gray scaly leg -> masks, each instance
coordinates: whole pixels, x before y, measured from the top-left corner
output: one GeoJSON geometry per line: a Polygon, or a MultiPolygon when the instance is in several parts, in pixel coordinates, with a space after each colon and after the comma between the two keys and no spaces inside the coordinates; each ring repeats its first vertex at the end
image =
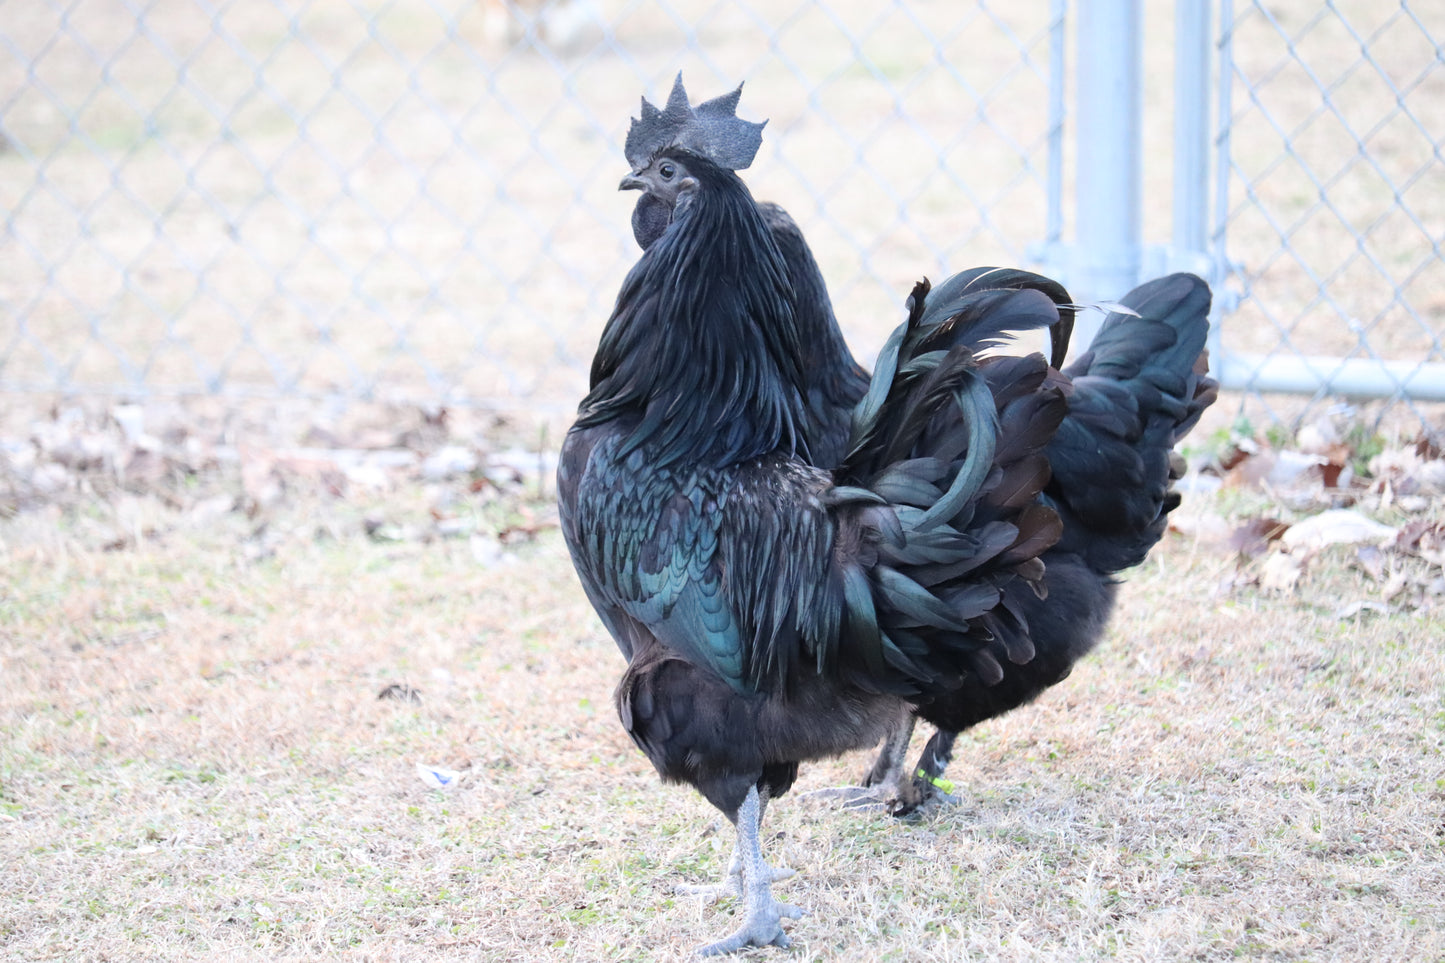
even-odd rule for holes
{"type": "Polygon", "coordinates": [[[733,953],[748,946],[789,946],[790,942],[781,925],[781,918],[797,919],[804,914],[801,909],[775,900],[772,895],[769,869],[763,859],[760,844],[760,823],[762,808],[759,791],[753,786],[739,808],[735,821],[738,835],[738,851],[742,856],[741,885],[746,915],[740,928],[722,940],[699,948],[699,955],[710,956],[733,953]]]}
{"type": "Polygon", "coordinates": [[[892,807],[893,815],[902,817],[909,815],[936,798],[941,802],[957,802],[957,797],[952,795],[953,784],[942,776],[951,761],[955,742],[958,734],[939,729],[930,739],[920,757],[918,765],[912,772],[900,773],[897,784],[897,797],[892,807]]]}
{"type": "Polygon", "coordinates": [[[909,713],[898,727],[894,729],[884,741],[878,757],[863,781],[863,786],[887,786],[897,784],[902,771],[907,751],[916,723],[916,718],[909,713]]]}
{"type": "Polygon", "coordinates": [[[885,738],[876,760],[864,778],[861,786],[846,786],[821,789],[802,794],[800,798],[809,802],[836,802],[844,809],[881,809],[893,811],[896,800],[896,794],[905,781],[904,766],[909,743],[915,726],[915,719],[911,713],[901,717],[898,724],[885,738]]]}
{"type": "MultiPolygon", "coordinates": [[[[680,894],[697,896],[709,902],[715,902],[725,897],[742,898],[742,883],[743,853],[740,835],[731,857],[729,867],[720,882],[709,884],[677,884],[673,890],[680,894]]],[[[774,867],[763,863],[763,871],[770,883],[795,876],[795,871],[787,867],[774,867]]],[[[765,814],[769,798],[766,794],[759,794],[759,825],[765,814]]]]}

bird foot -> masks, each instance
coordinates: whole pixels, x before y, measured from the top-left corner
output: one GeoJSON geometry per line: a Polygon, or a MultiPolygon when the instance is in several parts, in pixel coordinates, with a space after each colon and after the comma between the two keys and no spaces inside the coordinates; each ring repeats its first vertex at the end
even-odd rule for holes
{"type": "MultiPolygon", "coordinates": [[[[674,886],[674,892],[678,894],[696,896],[707,902],[713,903],[725,898],[742,898],[741,872],[731,872],[718,883],[704,884],[693,884],[679,883],[674,886]]],[[[790,878],[796,873],[794,869],[786,867],[764,866],[763,878],[770,883],[790,878]]]]}
{"type": "Polygon", "coordinates": [[[872,786],[842,786],[819,789],[800,794],[799,799],[808,804],[829,804],[845,810],[878,811],[882,812],[891,811],[895,796],[892,786],[882,785],[872,786]]]}
{"type": "Polygon", "coordinates": [[[925,810],[934,808],[941,805],[954,805],[961,802],[960,797],[930,786],[926,792],[907,794],[899,793],[888,803],[888,812],[897,819],[908,819],[916,816],[925,810]]]}
{"type": "Polygon", "coordinates": [[[960,798],[952,793],[955,784],[939,775],[930,775],[920,767],[912,777],[900,778],[897,784],[897,793],[890,812],[897,818],[910,818],[925,809],[935,808],[940,805],[960,803],[960,798]]]}
{"type": "Polygon", "coordinates": [[[924,812],[942,805],[952,805],[960,802],[960,798],[947,790],[953,788],[953,784],[945,780],[939,780],[943,786],[931,780],[926,780],[921,774],[916,777],[899,781],[895,787],[896,791],[887,804],[887,811],[894,817],[900,819],[915,819],[924,812]]]}
{"type": "Polygon", "coordinates": [[[750,946],[764,947],[770,945],[786,948],[792,944],[781,925],[781,918],[798,919],[804,915],[804,911],[793,905],[776,901],[769,897],[766,901],[753,903],[742,926],[724,939],[698,948],[698,956],[716,956],[734,953],[750,946]]]}
{"type": "Polygon", "coordinates": [[[909,818],[922,810],[938,804],[956,804],[960,798],[934,786],[915,781],[911,787],[901,787],[897,785],[847,786],[825,788],[801,794],[800,799],[807,803],[835,805],[844,810],[886,813],[898,818],[909,818]]]}

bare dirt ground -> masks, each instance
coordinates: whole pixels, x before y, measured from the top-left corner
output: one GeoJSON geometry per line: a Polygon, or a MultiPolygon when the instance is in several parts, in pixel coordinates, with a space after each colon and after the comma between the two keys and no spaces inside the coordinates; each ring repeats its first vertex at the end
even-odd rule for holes
{"type": "MultiPolygon", "coordinates": [[[[64,469],[69,483],[10,511],[0,523],[0,833],[0,954],[9,959],[677,959],[730,928],[733,906],[703,907],[670,887],[719,875],[731,849],[731,829],[690,789],[662,786],[619,728],[610,697],[622,661],[578,590],[552,517],[545,470],[503,443],[508,427],[434,412],[355,412],[330,423],[332,447],[284,445],[230,462],[205,425],[156,443],[149,475],[116,418],[60,411],[62,453],[103,453],[64,469]],[[451,789],[429,787],[417,765],[458,773],[451,789]]],[[[1431,960],[1445,955],[1445,634],[1445,516],[1430,481],[1445,463],[1416,461],[1345,492],[1288,482],[1290,455],[1234,452],[1216,493],[1192,496],[1176,531],[1130,579],[1102,650],[1036,704],[966,735],[951,773],[961,800],[910,823],[807,806],[791,795],[769,810],[767,850],[800,873],[779,890],[810,913],[791,925],[798,960],[1336,959],[1431,960]],[[1397,530],[1358,545],[1314,546],[1278,533],[1330,506],[1361,512],[1397,530]]],[[[804,768],[800,791],[853,780],[867,762],[861,755],[804,768]]]]}

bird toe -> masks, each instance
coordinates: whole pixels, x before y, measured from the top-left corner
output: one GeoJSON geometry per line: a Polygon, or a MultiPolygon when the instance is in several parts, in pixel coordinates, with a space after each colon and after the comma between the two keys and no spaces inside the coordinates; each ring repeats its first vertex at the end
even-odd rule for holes
{"type": "Polygon", "coordinates": [[[797,906],[772,900],[750,912],[747,918],[737,930],[723,939],[698,948],[698,956],[715,956],[731,954],[751,946],[762,947],[771,945],[786,949],[792,943],[780,923],[784,918],[796,920],[805,915],[806,911],[797,906]]]}
{"type": "Polygon", "coordinates": [[[891,787],[881,786],[840,786],[815,790],[801,794],[799,798],[806,803],[818,805],[830,804],[846,810],[868,810],[873,809],[886,810],[892,799],[891,787]]]}
{"type": "Polygon", "coordinates": [[[725,898],[738,898],[741,894],[738,876],[730,876],[721,882],[709,884],[696,884],[680,883],[674,884],[673,891],[680,895],[694,896],[705,902],[714,903],[725,898]]]}

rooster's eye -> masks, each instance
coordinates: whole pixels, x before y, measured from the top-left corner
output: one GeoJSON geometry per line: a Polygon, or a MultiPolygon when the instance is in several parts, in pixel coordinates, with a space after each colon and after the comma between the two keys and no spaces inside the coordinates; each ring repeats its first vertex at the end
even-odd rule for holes
{"type": "Polygon", "coordinates": [[[671,180],[675,173],[675,167],[670,163],[663,163],[659,169],[660,176],[665,180],[671,180]]]}

